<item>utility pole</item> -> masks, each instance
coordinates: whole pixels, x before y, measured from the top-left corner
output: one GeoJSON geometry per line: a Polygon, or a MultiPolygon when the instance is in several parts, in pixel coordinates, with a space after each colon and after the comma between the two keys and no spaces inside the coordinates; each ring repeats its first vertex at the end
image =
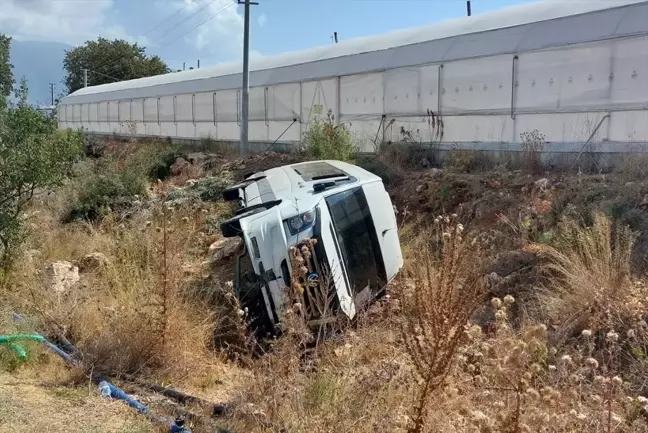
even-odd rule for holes
{"type": "Polygon", "coordinates": [[[240,135],[240,151],[241,155],[245,155],[249,152],[248,133],[249,103],[249,39],[250,5],[258,5],[258,3],[247,0],[237,0],[238,4],[244,4],[244,37],[243,56],[242,89],[242,100],[241,107],[242,121],[240,135]]]}
{"type": "Polygon", "coordinates": [[[186,68],[186,62],[183,62],[183,72],[186,68]]]}
{"type": "Polygon", "coordinates": [[[88,86],[88,69],[85,69],[84,67],[83,72],[84,88],[88,86]]]}
{"type": "Polygon", "coordinates": [[[334,32],[334,40],[337,45],[338,42],[338,36],[337,32],[334,32]]]}
{"type": "Polygon", "coordinates": [[[467,16],[471,17],[471,1],[469,0],[467,0],[466,4],[467,10],[467,16]]]}
{"type": "Polygon", "coordinates": [[[51,82],[49,83],[51,98],[51,105],[54,106],[54,88],[55,84],[51,82]]]}
{"type": "Polygon", "coordinates": [[[197,69],[201,68],[200,67],[200,59],[197,59],[197,69]]]}

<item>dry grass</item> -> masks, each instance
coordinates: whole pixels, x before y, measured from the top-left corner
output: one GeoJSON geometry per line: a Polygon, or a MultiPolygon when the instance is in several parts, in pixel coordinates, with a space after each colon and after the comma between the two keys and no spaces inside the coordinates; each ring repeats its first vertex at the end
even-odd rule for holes
{"type": "Polygon", "coordinates": [[[271,353],[255,364],[252,370],[254,377],[242,390],[236,400],[241,403],[236,409],[232,427],[234,431],[260,432],[265,431],[277,431],[281,428],[291,432],[326,432],[342,430],[365,433],[403,431],[412,402],[410,364],[399,343],[398,325],[391,317],[398,303],[389,303],[371,325],[320,344],[313,354],[306,355],[299,349],[302,334],[285,336],[275,344],[271,353]]]}
{"type": "MultiPolygon", "coordinates": [[[[154,200],[126,219],[114,214],[94,224],[60,224],[60,216],[74,191],[63,189],[35,204],[29,248],[40,252],[26,255],[15,275],[0,291],[7,312],[17,309],[34,320],[20,329],[13,322],[0,320],[0,333],[59,328],[82,350],[89,371],[165,384],[215,402],[230,401],[233,411],[224,422],[234,432],[405,432],[548,432],[648,432],[645,417],[648,401],[638,397],[648,392],[648,326],[636,312],[645,312],[646,284],[630,275],[630,255],[635,235],[598,214],[589,229],[571,220],[563,223],[552,247],[528,244],[528,236],[519,239],[549,262],[547,270],[552,282],[532,306],[510,296],[492,300],[494,323],[484,329],[471,323],[476,308],[485,306],[483,261],[495,253],[465,234],[456,217],[441,218],[427,231],[424,216],[408,218],[399,229],[407,266],[386,297],[346,326],[331,330],[322,342],[306,331],[301,314],[288,314],[285,333],[261,359],[241,350],[244,363],[227,361],[214,341],[228,336],[246,349],[237,307],[223,291],[230,276],[205,267],[208,245],[219,237],[206,227],[208,217],[228,210],[220,204],[188,203],[171,210],[154,200]],[[105,268],[82,275],[80,284],[63,295],[50,291],[41,275],[44,263],[54,260],[75,261],[92,252],[103,252],[111,261],[105,268]],[[513,312],[528,309],[532,312],[513,323],[513,312]]],[[[15,366],[0,354],[0,431],[151,432],[156,428],[122,403],[100,400],[79,371],[72,371],[53,356],[34,346],[29,363],[15,366]]],[[[170,187],[186,179],[172,179],[151,188],[151,195],[163,196],[170,187]]]]}
{"type": "Polygon", "coordinates": [[[100,399],[93,389],[52,386],[44,388],[42,384],[30,378],[10,376],[0,373],[0,433],[62,432],[79,433],[153,433],[159,431],[148,420],[138,415],[121,402],[109,403],[100,399]]]}
{"type": "Polygon", "coordinates": [[[618,327],[625,320],[635,317],[645,309],[645,302],[642,302],[630,277],[631,254],[636,235],[628,227],[621,224],[614,224],[603,214],[595,214],[593,218],[594,222],[591,227],[584,227],[577,221],[569,219],[562,221],[554,247],[536,246],[541,256],[548,260],[546,268],[552,283],[541,297],[544,313],[548,317],[551,324],[557,328],[559,339],[571,338],[587,328],[595,331],[618,327]]]}
{"type": "Polygon", "coordinates": [[[614,171],[627,179],[632,181],[640,179],[642,180],[648,178],[648,154],[644,153],[639,154],[625,155],[619,157],[619,162],[615,164],[614,171]]]}
{"type": "Polygon", "coordinates": [[[109,218],[94,226],[79,224],[52,227],[39,246],[41,252],[30,262],[26,261],[8,295],[14,307],[39,319],[43,329],[60,329],[84,354],[84,361],[90,370],[113,375],[151,374],[168,379],[181,380],[209,367],[212,362],[212,340],[218,314],[201,294],[191,289],[210,273],[204,265],[206,236],[201,230],[208,215],[201,208],[173,209],[158,206],[148,214],[148,219],[138,218],[125,223],[109,218]],[[41,274],[42,264],[53,259],[75,261],[89,253],[98,251],[108,256],[110,263],[99,271],[82,275],[81,285],[63,294],[55,293],[48,287],[41,274]]]}

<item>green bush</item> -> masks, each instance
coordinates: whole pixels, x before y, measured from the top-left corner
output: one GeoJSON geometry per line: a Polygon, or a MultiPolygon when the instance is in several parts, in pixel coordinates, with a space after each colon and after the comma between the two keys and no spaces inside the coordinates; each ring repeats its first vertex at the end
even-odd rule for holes
{"type": "Polygon", "coordinates": [[[304,150],[309,157],[316,159],[329,159],[354,162],[358,150],[348,129],[343,124],[337,125],[334,124],[334,117],[330,110],[326,120],[322,120],[318,118],[314,118],[304,136],[304,150]]]}
{"type": "Polygon", "coordinates": [[[77,200],[63,220],[69,222],[76,220],[94,221],[112,211],[114,206],[118,204],[122,206],[127,201],[137,195],[145,194],[148,186],[147,177],[142,167],[137,165],[131,166],[119,167],[115,160],[110,159],[103,162],[98,170],[81,180],[77,200]]]}
{"type": "Polygon", "coordinates": [[[163,180],[168,178],[172,175],[171,171],[171,167],[181,154],[176,147],[165,145],[162,149],[156,149],[151,155],[144,159],[144,162],[146,166],[147,175],[151,180],[155,180],[159,179],[163,180]]]}
{"type": "Polygon", "coordinates": [[[220,234],[221,230],[220,225],[226,220],[226,216],[219,214],[217,215],[210,215],[206,217],[204,224],[203,232],[209,235],[220,234]]]}
{"type": "Polygon", "coordinates": [[[218,201],[222,200],[222,192],[234,182],[226,176],[221,177],[210,177],[200,179],[190,186],[185,188],[170,191],[167,197],[168,201],[177,201],[181,200],[192,201],[218,201]]]}
{"type": "Polygon", "coordinates": [[[13,104],[6,101],[0,95],[0,265],[5,271],[11,263],[16,249],[21,245],[23,238],[23,214],[34,196],[41,191],[60,185],[71,171],[73,164],[82,156],[83,140],[82,134],[70,131],[58,131],[56,122],[40,113],[27,103],[27,82],[23,79],[16,93],[17,102],[13,104]]]}

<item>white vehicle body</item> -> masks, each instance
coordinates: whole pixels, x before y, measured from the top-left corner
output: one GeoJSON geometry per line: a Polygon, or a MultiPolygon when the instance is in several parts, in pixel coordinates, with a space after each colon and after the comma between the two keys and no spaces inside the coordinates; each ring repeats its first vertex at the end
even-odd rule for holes
{"type": "Polygon", "coordinates": [[[327,160],[300,163],[274,168],[248,177],[249,181],[231,188],[238,190],[241,204],[240,217],[236,222],[239,234],[243,239],[255,274],[260,277],[262,294],[268,318],[273,325],[280,324],[286,302],[286,288],[291,282],[291,269],[290,249],[306,238],[314,238],[323,249],[326,263],[337,298],[339,309],[350,318],[354,317],[358,308],[372,300],[401,269],[403,262],[393,206],[380,177],[354,165],[338,161],[327,160]]]}

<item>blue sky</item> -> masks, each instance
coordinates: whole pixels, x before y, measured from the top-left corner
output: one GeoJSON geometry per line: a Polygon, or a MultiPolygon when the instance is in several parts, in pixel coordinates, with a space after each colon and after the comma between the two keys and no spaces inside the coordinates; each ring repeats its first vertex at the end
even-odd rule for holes
{"type": "MultiPolygon", "coordinates": [[[[100,35],[109,38],[123,38],[146,45],[150,53],[158,54],[173,68],[181,68],[183,60],[192,66],[199,57],[203,66],[239,59],[241,55],[243,20],[243,7],[235,4],[237,0],[0,0],[0,32],[8,34],[19,40],[53,41],[76,45],[100,35]]],[[[433,23],[466,15],[465,0],[257,0],[260,4],[252,7],[251,32],[251,47],[254,56],[267,56],[286,51],[297,50],[330,43],[334,31],[338,32],[340,40],[376,34],[433,23]]],[[[527,2],[532,0],[472,0],[473,15],[527,2]]]]}

